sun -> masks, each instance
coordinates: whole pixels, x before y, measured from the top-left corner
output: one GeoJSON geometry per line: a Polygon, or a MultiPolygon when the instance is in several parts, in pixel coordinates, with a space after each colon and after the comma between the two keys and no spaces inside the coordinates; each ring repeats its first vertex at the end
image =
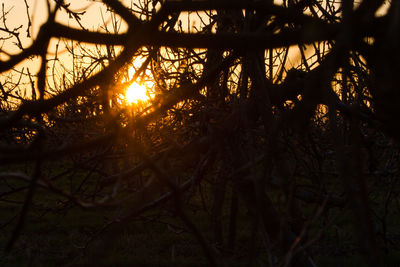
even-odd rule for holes
{"type": "Polygon", "coordinates": [[[129,103],[134,103],[136,104],[140,102],[145,102],[149,100],[150,99],[147,93],[147,89],[144,85],[140,85],[136,83],[132,83],[127,89],[125,95],[125,100],[129,103]]]}

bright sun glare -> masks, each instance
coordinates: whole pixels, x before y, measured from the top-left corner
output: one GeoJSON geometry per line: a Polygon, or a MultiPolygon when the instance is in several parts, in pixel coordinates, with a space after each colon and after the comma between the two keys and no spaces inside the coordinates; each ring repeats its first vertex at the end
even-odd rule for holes
{"type": "Polygon", "coordinates": [[[125,98],[128,103],[137,103],[140,101],[144,102],[149,100],[149,96],[147,94],[147,90],[145,86],[144,85],[140,85],[136,83],[132,83],[128,88],[125,94],[125,98]]]}

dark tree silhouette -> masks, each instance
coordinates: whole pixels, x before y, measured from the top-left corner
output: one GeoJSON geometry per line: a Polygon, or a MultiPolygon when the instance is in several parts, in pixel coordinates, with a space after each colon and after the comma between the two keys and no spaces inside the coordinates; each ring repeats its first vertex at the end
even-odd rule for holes
{"type": "MultiPolygon", "coordinates": [[[[200,246],[209,265],[222,266],[227,258],[246,254],[245,265],[292,266],[317,266],[319,257],[357,253],[362,254],[367,265],[378,267],[389,251],[399,250],[394,214],[398,206],[398,143],[400,139],[398,99],[400,3],[396,1],[323,1],[309,0],[257,1],[245,0],[193,1],[143,0],[133,1],[105,0],[88,4],[102,7],[96,20],[104,22],[96,32],[84,24],[85,10],[75,11],[68,1],[48,1],[47,19],[32,37],[31,14],[27,2],[28,25],[10,30],[6,23],[7,9],[2,14],[0,60],[0,146],[1,182],[0,203],[18,205],[18,212],[1,220],[2,229],[6,234],[6,253],[22,246],[18,241],[33,212],[56,213],[78,207],[106,214],[117,210],[98,231],[86,235],[84,249],[101,236],[108,240],[107,233],[120,234],[134,220],[146,218],[150,211],[158,218],[166,215],[180,219],[183,231],[191,233],[200,246]],[[130,106],[121,95],[134,81],[147,82],[152,98],[147,102],[130,106]],[[246,244],[238,249],[238,239],[245,221],[250,221],[246,244]],[[207,229],[196,222],[197,211],[207,217],[207,229]],[[344,228],[339,221],[351,213],[351,229],[344,228]],[[41,199],[40,195],[49,192],[57,197],[51,202],[41,199]],[[25,46],[22,36],[26,28],[32,44],[25,46]],[[59,19],[58,14],[66,14],[77,27],[59,19]],[[14,55],[6,51],[12,42],[19,50],[14,55]],[[33,63],[39,62],[36,73],[31,72],[33,63]],[[351,249],[340,242],[350,242],[351,249]],[[379,8],[388,10],[379,15],[379,8]]],[[[90,260],[91,264],[99,263],[98,255],[104,248],[100,247],[90,260]]]]}

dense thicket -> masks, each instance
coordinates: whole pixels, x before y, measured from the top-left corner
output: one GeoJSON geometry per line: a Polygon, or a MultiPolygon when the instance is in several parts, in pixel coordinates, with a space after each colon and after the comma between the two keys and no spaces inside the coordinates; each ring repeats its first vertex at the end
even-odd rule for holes
{"type": "MultiPolygon", "coordinates": [[[[322,256],[362,254],[367,265],[376,266],[400,246],[397,226],[399,161],[398,144],[400,133],[398,124],[400,96],[398,92],[400,13],[400,1],[347,1],[287,0],[281,1],[153,1],[145,0],[131,1],[105,0],[87,4],[100,6],[98,17],[91,19],[104,22],[96,31],[84,24],[85,9],[76,10],[68,1],[48,1],[47,20],[32,37],[30,24],[12,29],[6,25],[7,9],[2,12],[0,63],[0,148],[1,180],[0,207],[5,211],[10,204],[19,209],[0,220],[6,253],[22,246],[19,237],[28,231],[29,217],[37,213],[55,214],[79,207],[107,216],[103,227],[87,235],[84,248],[114,227],[121,233],[134,221],[151,217],[168,224],[164,216],[178,218],[184,231],[191,233],[200,246],[209,265],[224,265],[227,257],[245,256],[244,264],[267,264],[271,266],[316,266],[322,256]],[[151,101],[137,105],[126,103],[123,92],[134,81],[147,84],[151,101]],[[24,47],[22,37],[26,29],[32,44],[24,47]],[[19,48],[16,54],[6,54],[12,42],[19,48]],[[237,246],[238,235],[246,236],[246,246],[237,246]],[[68,22],[61,19],[59,14],[68,14],[68,22]],[[39,197],[52,192],[51,200],[39,197]],[[36,64],[37,73],[31,73],[32,64],[36,64]]],[[[33,14],[26,4],[28,17],[33,14]]]]}

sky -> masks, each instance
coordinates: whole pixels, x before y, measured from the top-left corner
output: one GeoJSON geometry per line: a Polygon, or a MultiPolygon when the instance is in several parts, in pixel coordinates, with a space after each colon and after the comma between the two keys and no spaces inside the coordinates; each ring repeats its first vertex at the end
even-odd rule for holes
{"type": "MultiPolygon", "coordinates": [[[[105,21],[110,21],[110,13],[106,12],[103,4],[89,0],[71,0],[73,1],[65,1],[70,4],[70,8],[75,11],[81,11],[85,10],[86,12],[84,16],[82,16],[81,22],[88,30],[97,31],[102,29],[99,27],[103,24],[101,12],[102,13],[105,21]]],[[[21,41],[26,48],[32,41],[32,38],[27,38],[27,32],[28,19],[25,2],[24,0],[3,0],[2,5],[4,12],[8,12],[6,19],[6,23],[9,29],[13,29],[22,25],[21,36],[21,41]]],[[[39,27],[47,20],[47,13],[46,0],[26,0],[29,8],[29,13],[31,17],[32,26],[30,29],[31,36],[35,37],[39,31],[39,27]]],[[[56,18],[57,22],[74,27],[79,28],[79,25],[75,19],[71,18],[64,12],[58,12],[56,18]]],[[[0,37],[4,37],[8,35],[0,30],[0,37]]],[[[7,52],[14,47],[7,47],[7,52]]],[[[1,27],[3,27],[4,23],[0,23],[1,27]]]]}
{"type": "MultiPolygon", "coordinates": [[[[46,0],[0,0],[2,12],[9,12],[6,17],[6,23],[10,30],[11,29],[21,26],[23,26],[21,33],[21,40],[24,46],[28,45],[32,42],[32,38],[26,38],[26,33],[28,21],[25,2],[28,4],[32,23],[33,24],[30,30],[32,36],[36,36],[39,28],[46,20],[47,16],[46,0]]],[[[71,10],[80,11],[86,10],[85,14],[82,18],[82,24],[86,26],[90,30],[98,30],[102,23],[101,14],[104,14],[105,21],[109,21],[110,17],[110,13],[106,13],[103,5],[97,1],[89,0],[71,0],[66,2],[70,4],[71,10]]],[[[74,19],[69,18],[65,12],[58,12],[57,21],[75,27],[79,27],[79,26],[74,19]]],[[[385,7],[382,7],[378,12],[380,15],[385,13],[385,7]]],[[[130,0],[123,0],[126,6],[130,6],[130,0]]],[[[0,30],[0,38],[6,36],[7,34],[0,30]]],[[[283,0],[275,0],[275,3],[279,4],[283,0]]],[[[3,23],[0,23],[1,27],[3,27],[3,23]]],[[[9,46],[7,49],[11,49],[9,46]]]]}
{"type": "MultiPolygon", "coordinates": [[[[20,37],[23,47],[28,47],[32,42],[39,31],[39,27],[47,20],[47,13],[46,0],[0,0],[2,10],[1,14],[6,14],[6,16],[0,15],[0,27],[3,28],[5,22],[9,30],[23,26],[20,30],[20,37]],[[28,11],[31,17],[32,27],[27,28],[28,22],[28,18],[25,1],[29,7],[28,11]],[[28,29],[31,38],[26,37],[28,29]]],[[[106,11],[103,4],[97,1],[89,0],[70,0],[65,2],[69,3],[72,10],[77,11],[87,11],[80,22],[87,29],[93,31],[101,31],[105,21],[110,23],[111,13],[106,11]]],[[[15,39],[3,41],[1,39],[9,35],[0,29],[0,46],[6,53],[14,54],[21,51],[13,43],[15,39]]],[[[58,12],[56,19],[58,22],[72,27],[79,28],[80,26],[75,19],[71,18],[64,12],[58,12]]],[[[16,68],[20,71],[26,71],[26,68],[29,68],[31,73],[35,73],[39,68],[38,60],[32,60],[19,64],[16,68]]],[[[53,39],[50,45],[50,52],[54,52],[57,42],[53,39]]],[[[290,59],[295,66],[301,58],[295,56],[290,59]]],[[[187,25],[186,20],[182,19],[183,27],[189,30],[191,25],[187,25]]],[[[0,53],[0,60],[4,60],[8,58],[4,53],[0,53]]],[[[123,0],[126,6],[131,6],[131,0],[123,0]]],[[[385,7],[382,7],[378,13],[381,15],[385,13],[385,7]]],[[[72,60],[69,57],[62,61],[66,64],[72,60]]],[[[59,47],[60,56],[63,57],[63,49],[59,47]]],[[[3,85],[5,77],[0,76],[0,81],[3,85]]],[[[121,32],[125,31],[126,27],[122,24],[121,32]]],[[[278,5],[281,0],[275,0],[278,5]]],[[[54,7],[54,1],[51,2],[54,7]]]]}

